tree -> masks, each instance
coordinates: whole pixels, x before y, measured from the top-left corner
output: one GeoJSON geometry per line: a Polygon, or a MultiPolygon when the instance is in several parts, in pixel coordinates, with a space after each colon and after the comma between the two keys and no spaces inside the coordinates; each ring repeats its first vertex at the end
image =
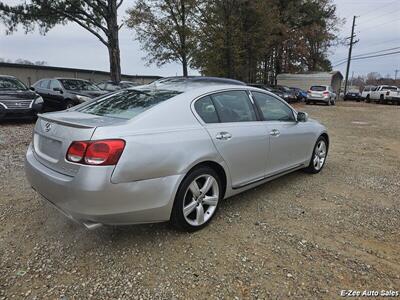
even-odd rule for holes
{"type": "Polygon", "coordinates": [[[42,34],[46,33],[57,24],[65,25],[68,22],[74,22],[95,36],[108,48],[109,55],[111,79],[115,82],[119,82],[121,78],[119,39],[119,31],[123,24],[118,24],[117,13],[118,9],[122,4],[124,0],[59,0],[55,1],[45,0],[31,0],[22,4],[12,5],[8,5],[0,2],[0,19],[7,27],[7,33],[10,34],[16,30],[18,25],[22,25],[27,33],[34,30],[37,24],[42,34]]]}
{"type": "Polygon", "coordinates": [[[194,0],[138,0],[133,8],[128,10],[127,26],[136,31],[136,39],[142,43],[142,49],[148,53],[146,58],[149,64],[155,63],[159,66],[171,62],[180,62],[182,66],[183,77],[188,75],[188,67],[191,65],[193,56],[197,44],[196,33],[196,23],[195,19],[198,1],[194,0]]]}

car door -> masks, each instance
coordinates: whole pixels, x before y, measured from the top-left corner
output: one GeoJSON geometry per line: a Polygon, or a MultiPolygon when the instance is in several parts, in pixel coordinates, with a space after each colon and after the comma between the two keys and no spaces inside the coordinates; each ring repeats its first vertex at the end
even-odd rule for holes
{"type": "Polygon", "coordinates": [[[52,79],[51,81],[50,79],[49,91],[49,95],[50,101],[51,101],[58,107],[64,108],[65,105],[64,100],[64,90],[61,84],[58,80],[52,79]]]}
{"type": "Polygon", "coordinates": [[[48,105],[50,102],[51,101],[49,97],[49,85],[50,81],[46,79],[44,79],[35,84],[35,90],[43,99],[46,105],[48,105]]]}
{"type": "Polygon", "coordinates": [[[204,97],[196,101],[194,105],[196,112],[204,122],[204,126],[208,132],[217,150],[227,164],[230,174],[233,188],[240,187],[263,177],[265,173],[268,153],[268,135],[266,134],[265,127],[257,118],[255,108],[249,97],[248,92],[243,90],[232,90],[217,93],[204,97]]]}
{"type": "Polygon", "coordinates": [[[268,176],[292,169],[297,168],[306,162],[310,160],[313,147],[314,147],[314,134],[308,122],[297,122],[294,111],[283,101],[274,96],[265,93],[252,91],[251,93],[263,119],[263,123],[265,130],[269,137],[269,152],[266,170],[266,176],[268,176]]]}

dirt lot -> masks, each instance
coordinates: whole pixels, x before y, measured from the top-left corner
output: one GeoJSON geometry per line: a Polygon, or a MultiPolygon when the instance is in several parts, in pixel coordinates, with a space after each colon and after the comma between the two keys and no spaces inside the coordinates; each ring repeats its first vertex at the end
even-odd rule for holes
{"type": "Polygon", "coordinates": [[[119,227],[104,227],[94,231],[89,231],[71,222],[40,200],[30,188],[24,176],[23,161],[26,148],[31,138],[32,123],[7,123],[0,126],[0,299],[57,299],[99,299],[196,298],[200,299],[265,298],[283,299],[288,297],[325,299],[338,297],[341,289],[366,290],[400,290],[400,107],[346,102],[333,107],[297,105],[302,110],[326,124],[331,136],[331,146],[326,167],[319,175],[309,175],[298,171],[223,202],[220,211],[210,226],[199,232],[190,234],[178,232],[166,224],[119,227]]]}

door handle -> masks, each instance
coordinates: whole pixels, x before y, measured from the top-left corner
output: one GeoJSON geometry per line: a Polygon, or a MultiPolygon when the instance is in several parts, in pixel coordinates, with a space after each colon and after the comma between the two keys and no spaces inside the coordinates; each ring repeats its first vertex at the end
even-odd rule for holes
{"type": "Polygon", "coordinates": [[[273,129],[270,131],[270,135],[273,136],[279,137],[278,136],[280,135],[280,131],[276,129],[273,129]]]}
{"type": "Polygon", "coordinates": [[[217,132],[216,139],[221,140],[228,140],[232,138],[232,135],[228,132],[219,132],[218,134],[217,132]]]}

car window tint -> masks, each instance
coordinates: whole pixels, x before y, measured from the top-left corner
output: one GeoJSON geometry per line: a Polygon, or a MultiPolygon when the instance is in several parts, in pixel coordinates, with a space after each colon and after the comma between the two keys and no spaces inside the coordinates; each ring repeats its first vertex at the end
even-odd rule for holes
{"type": "Polygon", "coordinates": [[[272,96],[262,93],[256,92],[252,92],[256,103],[260,109],[262,114],[265,121],[294,121],[294,117],[292,109],[285,104],[281,101],[272,96]]]}
{"type": "Polygon", "coordinates": [[[49,80],[44,80],[42,81],[41,81],[39,86],[44,89],[48,89],[49,87],[49,80]]]}
{"type": "Polygon", "coordinates": [[[244,91],[230,91],[228,92],[223,92],[212,95],[213,102],[214,104],[221,122],[243,122],[256,121],[256,115],[247,93],[244,91]]]}
{"type": "Polygon", "coordinates": [[[58,80],[51,80],[50,83],[50,88],[51,90],[55,88],[59,88],[61,89],[62,87],[60,83],[59,84],[58,80]]]}
{"type": "Polygon", "coordinates": [[[205,123],[218,123],[219,121],[217,113],[213,103],[212,102],[211,97],[207,96],[196,101],[194,105],[196,111],[205,123]]]}
{"type": "Polygon", "coordinates": [[[312,91],[324,91],[326,90],[326,86],[313,86],[309,89],[312,91]]]}
{"type": "Polygon", "coordinates": [[[89,114],[119,118],[124,119],[130,119],[151,108],[162,102],[180,94],[180,92],[168,90],[123,90],[109,96],[90,103],[78,109],[78,111],[89,114]]]}

